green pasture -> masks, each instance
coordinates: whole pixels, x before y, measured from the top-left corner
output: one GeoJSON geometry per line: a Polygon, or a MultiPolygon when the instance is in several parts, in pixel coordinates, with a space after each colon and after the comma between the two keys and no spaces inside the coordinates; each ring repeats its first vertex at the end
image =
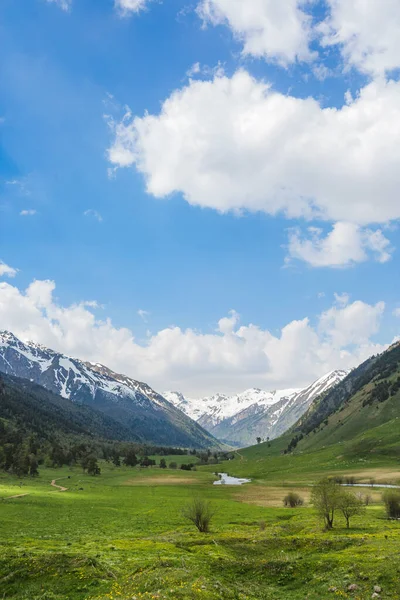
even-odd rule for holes
{"type": "MultiPolygon", "coordinates": [[[[101,463],[102,473],[99,477],[86,476],[79,468],[42,469],[39,478],[20,480],[5,474],[0,475],[0,598],[18,600],[126,600],[157,599],[252,600],[348,598],[366,599],[371,597],[375,585],[382,586],[381,598],[400,599],[400,524],[386,520],[382,505],[378,501],[367,509],[366,515],[355,518],[349,531],[344,528],[344,521],[338,517],[335,530],[325,533],[312,507],[285,509],[281,504],[281,495],[288,489],[296,489],[313,481],[315,476],[301,467],[301,476],[293,470],[280,482],[278,475],[265,483],[268,470],[260,472],[263,477],[243,487],[213,486],[214,474],[201,467],[195,472],[154,468],[117,468],[101,463]],[[182,508],[196,495],[210,500],[216,510],[210,534],[200,534],[182,517],[182,508]],[[54,478],[69,490],[61,492],[49,485],[54,478]],[[347,591],[350,584],[357,584],[357,591],[347,591]],[[28,494],[18,498],[9,498],[21,494],[28,494]]],[[[256,474],[257,455],[250,460],[239,456],[226,467],[244,467],[246,461],[256,474]]]]}

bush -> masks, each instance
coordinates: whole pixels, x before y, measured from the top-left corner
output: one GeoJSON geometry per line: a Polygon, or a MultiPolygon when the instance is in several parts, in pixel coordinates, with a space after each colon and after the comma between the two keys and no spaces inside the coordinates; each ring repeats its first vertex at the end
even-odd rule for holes
{"type": "Polygon", "coordinates": [[[215,513],[210,502],[199,498],[195,498],[185,506],[182,512],[184,517],[190,521],[195,525],[199,532],[204,533],[208,533],[210,524],[213,517],[215,513]]]}
{"type": "Polygon", "coordinates": [[[285,497],[283,501],[284,505],[284,506],[294,508],[301,506],[304,504],[304,500],[300,497],[300,495],[295,492],[289,492],[285,497]]]}
{"type": "Polygon", "coordinates": [[[170,462],[169,465],[169,469],[177,469],[177,463],[175,462],[170,462]]]}
{"type": "Polygon", "coordinates": [[[264,531],[266,528],[266,522],[262,520],[263,521],[260,521],[259,525],[260,531],[264,531]]]}
{"type": "Polygon", "coordinates": [[[396,519],[400,519],[400,490],[388,489],[383,493],[382,497],[385,507],[388,518],[396,519]]]}

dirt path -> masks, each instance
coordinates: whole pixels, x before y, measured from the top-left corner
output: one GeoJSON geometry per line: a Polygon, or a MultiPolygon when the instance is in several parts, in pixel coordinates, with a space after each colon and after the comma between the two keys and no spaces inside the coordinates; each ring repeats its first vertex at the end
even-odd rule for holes
{"type": "Polygon", "coordinates": [[[55,482],[59,480],[53,479],[50,485],[56,488],[61,492],[64,492],[68,490],[68,488],[55,484],[57,483],[55,482]]]}
{"type": "Polygon", "coordinates": [[[10,497],[4,498],[6,500],[11,499],[15,499],[24,497],[30,494],[26,493],[24,494],[22,494],[14,495],[10,497]]]}

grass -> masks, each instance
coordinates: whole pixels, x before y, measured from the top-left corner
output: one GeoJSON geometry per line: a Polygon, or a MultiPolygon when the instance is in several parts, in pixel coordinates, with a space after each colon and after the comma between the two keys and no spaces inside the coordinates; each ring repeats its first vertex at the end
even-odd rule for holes
{"type": "MultiPolygon", "coordinates": [[[[285,472],[284,482],[278,472],[281,457],[269,458],[269,479],[257,458],[258,447],[230,463],[222,468],[236,474],[232,467],[259,471],[262,476],[252,483],[242,487],[213,486],[214,476],[207,468],[191,472],[177,470],[116,468],[102,463],[102,475],[93,479],[77,469],[42,470],[39,479],[21,481],[8,475],[0,475],[0,597],[11,600],[98,600],[167,599],[288,600],[336,598],[371,598],[374,584],[383,587],[382,598],[400,599],[398,552],[400,538],[400,524],[385,519],[383,506],[377,502],[368,508],[366,516],[355,519],[349,532],[345,531],[345,522],[339,518],[333,532],[325,533],[312,508],[286,509],[282,507],[282,498],[289,489],[296,489],[307,499],[308,486],[316,475],[300,461],[285,472]],[[200,534],[182,517],[182,506],[196,495],[212,501],[217,510],[209,535],[200,534]],[[49,485],[53,478],[69,489],[60,493],[49,485]],[[358,591],[351,593],[347,589],[351,583],[357,583],[358,591]],[[22,493],[27,495],[21,498],[4,499],[22,493]],[[260,525],[263,520],[266,525],[264,531],[260,525]],[[337,592],[327,591],[333,586],[337,592]]],[[[396,471],[389,465],[393,478],[396,471]]],[[[380,495],[374,490],[375,501],[380,495]]]]}

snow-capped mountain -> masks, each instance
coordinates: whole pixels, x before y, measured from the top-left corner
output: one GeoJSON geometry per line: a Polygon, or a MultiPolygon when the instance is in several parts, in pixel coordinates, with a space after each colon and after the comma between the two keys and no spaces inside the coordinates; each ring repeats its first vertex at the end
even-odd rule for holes
{"type": "Polygon", "coordinates": [[[315,398],[323,394],[346,377],[348,371],[338,370],[327,374],[314,382],[305,389],[291,389],[269,392],[257,389],[252,389],[231,397],[219,394],[201,399],[193,400],[186,398],[178,392],[168,392],[163,395],[172,403],[194,419],[218,439],[244,446],[255,443],[257,437],[274,439],[289,429],[307,410],[315,398]]]}
{"type": "Polygon", "coordinates": [[[256,404],[261,407],[266,408],[274,404],[284,397],[290,397],[299,392],[299,389],[292,389],[270,392],[255,388],[251,388],[239,394],[229,396],[222,394],[217,394],[207,397],[199,399],[193,399],[185,398],[180,392],[165,392],[163,395],[173,404],[193,419],[197,421],[208,430],[219,425],[223,421],[228,418],[232,417],[256,404]]]}
{"type": "Polygon", "coordinates": [[[128,427],[143,440],[168,445],[205,447],[214,446],[217,442],[206,431],[146,384],[116,373],[102,365],[86,362],[69,357],[32,342],[24,343],[11,333],[6,331],[0,333],[0,372],[29,380],[42,386],[54,393],[72,401],[92,406],[128,427]]]}

